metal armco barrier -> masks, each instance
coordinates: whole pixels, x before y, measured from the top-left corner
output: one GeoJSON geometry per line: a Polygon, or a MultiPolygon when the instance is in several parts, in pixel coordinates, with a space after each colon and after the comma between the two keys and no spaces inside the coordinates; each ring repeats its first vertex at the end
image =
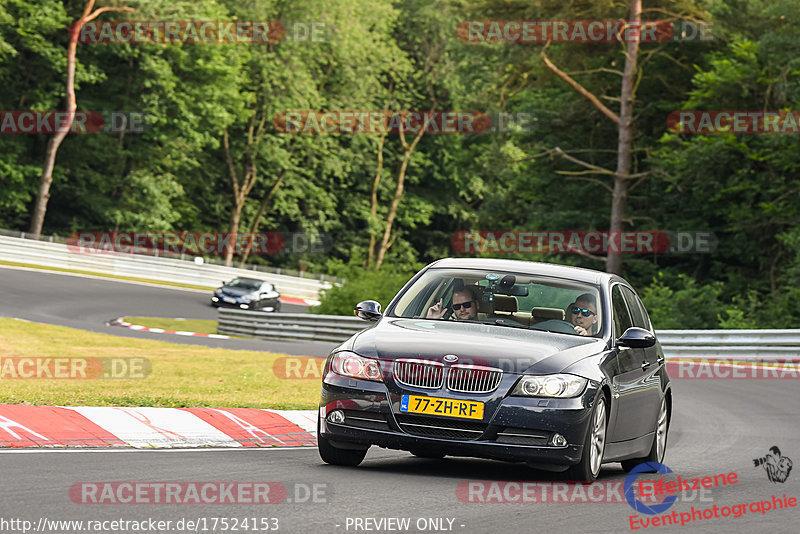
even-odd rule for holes
{"type": "Polygon", "coordinates": [[[0,236],[0,260],[31,264],[35,265],[79,270],[162,281],[197,285],[212,288],[220,286],[222,281],[228,281],[238,276],[256,278],[273,283],[283,296],[312,300],[319,300],[320,290],[330,288],[332,284],[312,278],[303,278],[209,264],[199,264],[189,261],[160,257],[126,254],[110,254],[106,253],[88,254],[77,253],[69,251],[66,244],[0,236]]]}
{"type": "Polygon", "coordinates": [[[800,330],[762,329],[764,330],[673,330],[657,331],[656,333],[667,358],[686,358],[767,359],[800,358],[800,330]]]}
{"type": "Polygon", "coordinates": [[[340,342],[373,324],[357,318],[344,316],[262,312],[220,308],[218,315],[218,323],[217,332],[226,335],[235,335],[272,340],[278,339],[285,340],[324,341],[340,342]]]}
{"type": "MultiPolygon", "coordinates": [[[[771,359],[800,358],[800,330],[672,330],[656,331],[667,358],[720,358],[745,360],[758,358],[771,359]]],[[[355,317],[343,316],[260,312],[220,308],[219,313],[218,333],[267,339],[331,341],[340,342],[373,324],[355,317]]]]}

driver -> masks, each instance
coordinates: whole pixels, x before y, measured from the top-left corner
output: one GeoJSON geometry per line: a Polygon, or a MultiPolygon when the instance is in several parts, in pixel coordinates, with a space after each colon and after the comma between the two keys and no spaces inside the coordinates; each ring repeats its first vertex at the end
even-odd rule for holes
{"type": "Polygon", "coordinates": [[[574,303],[569,306],[568,309],[570,320],[576,332],[583,336],[588,336],[593,335],[598,321],[596,302],[594,295],[586,293],[579,296],[574,303]]]}
{"type": "MultiPolygon", "coordinates": [[[[452,307],[454,311],[454,316],[456,320],[476,320],[478,315],[478,304],[480,297],[480,289],[476,286],[465,286],[464,288],[453,293],[452,303],[452,307]]],[[[441,319],[447,311],[447,308],[442,308],[444,299],[440,299],[439,302],[429,308],[426,317],[430,319],[441,319]]]]}

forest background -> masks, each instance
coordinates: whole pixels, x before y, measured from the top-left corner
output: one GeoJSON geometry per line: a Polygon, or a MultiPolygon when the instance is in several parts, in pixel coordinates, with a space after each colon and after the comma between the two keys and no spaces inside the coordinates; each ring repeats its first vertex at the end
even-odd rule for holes
{"type": "MultiPolygon", "coordinates": [[[[711,232],[717,240],[712,252],[626,254],[614,265],[605,257],[583,254],[505,254],[490,250],[481,256],[552,262],[619,272],[638,289],[657,328],[800,328],[800,146],[798,134],[678,134],[666,127],[668,114],[681,110],[800,111],[800,0],[642,1],[641,18],[706,27],[706,36],[639,44],[634,64],[628,43],[552,43],[466,42],[456,31],[464,20],[630,20],[633,1],[385,0],[134,0],[101,2],[94,6],[136,10],[101,13],[96,20],[153,20],[280,21],[287,29],[287,39],[270,44],[77,43],[75,89],[78,110],[140,112],[148,118],[144,133],[68,135],[58,149],[42,226],[32,221],[51,134],[0,135],[0,228],[62,236],[78,231],[176,232],[185,231],[295,232],[330,236],[331,249],[322,253],[235,256],[223,259],[335,275],[348,281],[328,293],[317,312],[350,314],[354,303],[371,297],[384,304],[425,262],[459,254],[451,244],[457,231],[606,231],[614,227],[627,231],[711,232]],[[506,127],[479,134],[283,134],[272,119],[286,110],[475,110],[512,119],[506,127]],[[629,169],[620,174],[620,126],[606,114],[630,115],[629,169]],[[624,198],[622,211],[612,209],[614,199],[624,198]],[[632,83],[628,98],[623,91],[626,78],[632,83]]],[[[66,110],[69,27],[85,11],[87,0],[1,0],[0,5],[0,110],[66,110]]]]}

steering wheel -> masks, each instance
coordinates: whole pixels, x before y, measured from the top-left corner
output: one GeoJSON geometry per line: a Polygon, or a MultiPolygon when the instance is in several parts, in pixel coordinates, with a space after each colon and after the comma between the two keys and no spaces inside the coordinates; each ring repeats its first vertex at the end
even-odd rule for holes
{"type": "Polygon", "coordinates": [[[568,334],[578,334],[571,322],[565,320],[555,319],[549,320],[534,324],[530,327],[531,329],[550,330],[550,331],[568,334]]]}

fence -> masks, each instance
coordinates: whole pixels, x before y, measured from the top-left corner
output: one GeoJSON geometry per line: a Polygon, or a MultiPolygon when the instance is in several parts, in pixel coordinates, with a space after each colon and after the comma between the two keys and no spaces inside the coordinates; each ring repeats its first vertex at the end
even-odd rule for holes
{"type": "MultiPolygon", "coordinates": [[[[732,358],[739,359],[800,357],[800,330],[667,330],[656,332],[667,358],[732,358]]],[[[355,317],[324,315],[257,312],[232,309],[219,309],[218,333],[273,340],[279,339],[341,342],[372,324],[355,317]]]]}
{"type": "Polygon", "coordinates": [[[220,286],[222,281],[226,281],[238,276],[259,278],[273,283],[282,295],[309,300],[319,300],[320,290],[330,288],[332,283],[310,277],[296,277],[237,268],[162,257],[102,252],[94,254],[77,253],[69,251],[65,243],[36,240],[0,235],[0,260],[52,267],[178,283],[191,284],[211,288],[220,286]]]}

